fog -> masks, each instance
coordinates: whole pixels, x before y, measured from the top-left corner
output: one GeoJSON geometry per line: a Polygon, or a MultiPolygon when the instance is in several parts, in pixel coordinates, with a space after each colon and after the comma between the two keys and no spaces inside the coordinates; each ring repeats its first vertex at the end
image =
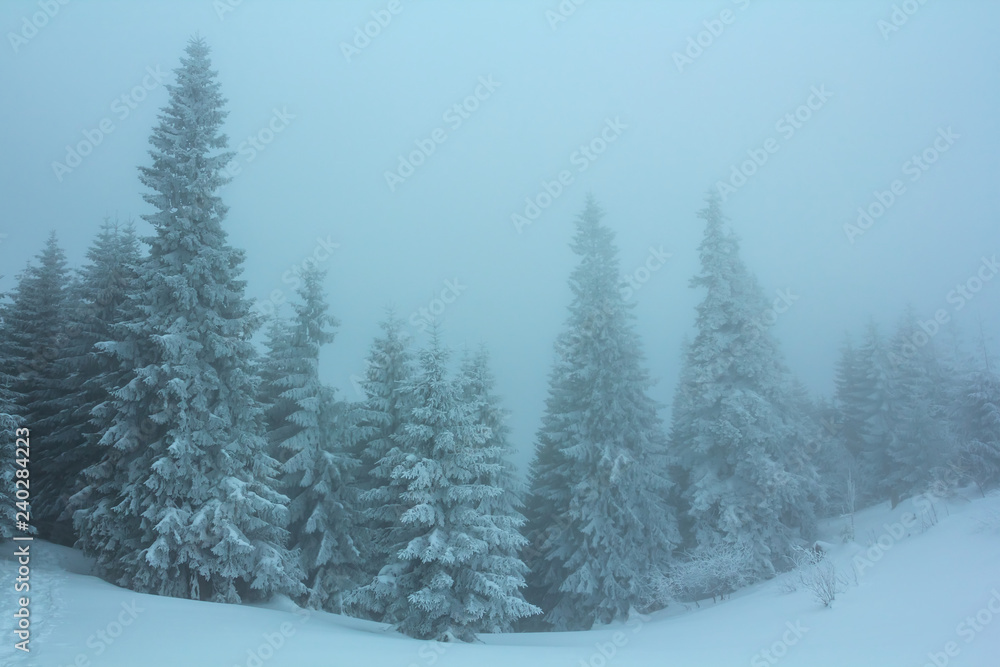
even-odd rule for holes
{"type": "Polygon", "coordinates": [[[346,398],[359,398],[354,382],[386,306],[393,305],[419,344],[429,319],[441,322],[444,339],[457,350],[485,342],[491,352],[522,464],[528,459],[544,405],[553,343],[566,315],[572,224],[589,192],[598,199],[617,235],[623,275],[632,275],[631,299],[665,419],[677,379],[682,338],[692,330],[699,293],[690,288],[702,227],[695,215],[709,192],[720,192],[750,268],[777,301],[772,318],[790,370],[818,395],[831,392],[835,356],[846,331],[859,331],[872,316],[888,329],[908,302],[925,321],[943,309],[942,342],[961,329],[967,341],[1000,330],[1000,286],[988,262],[1000,249],[1000,88],[999,4],[992,2],[582,2],[235,2],[18,2],[0,4],[3,154],[0,256],[5,291],[53,229],[77,266],[105,215],[137,219],[141,234],[150,233],[136,167],[148,164],[148,138],[189,36],[206,38],[228,102],[232,182],[222,189],[231,244],[245,249],[248,293],[265,305],[294,297],[294,269],[313,256],[329,271],[326,285],[339,328],[335,342],[323,351],[321,373],[346,398]]]}

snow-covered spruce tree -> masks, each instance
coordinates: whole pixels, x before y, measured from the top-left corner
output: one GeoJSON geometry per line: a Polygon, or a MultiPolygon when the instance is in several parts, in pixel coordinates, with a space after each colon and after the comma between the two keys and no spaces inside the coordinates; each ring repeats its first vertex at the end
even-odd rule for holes
{"type": "Polygon", "coordinates": [[[916,314],[909,307],[904,314],[890,344],[890,362],[895,381],[897,412],[894,437],[890,440],[887,452],[889,467],[882,486],[896,504],[901,498],[925,491],[939,471],[954,456],[948,416],[947,391],[950,381],[938,366],[932,341],[918,347],[912,342],[918,329],[916,314]]]}
{"type": "Polygon", "coordinates": [[[156,211],[145,217],[156,233],[146,239],[151,251],[140,267],[137,318],[123,324],[121,339],[100,346],[133,370],[127,382],[113,391],[114,417],[101,442],[107,456],[115,457],[116,479],[91,493],[94,503],[74,515],[84,548],[94,554],[104,573],[119,584],[142,592],[229,602],[281,592],[297,594],[303,589],[296,554],[286,548],[287,498],[273,490],[276,461],[267,454],[260,407],[255,396],[258,385],[251,336],[259,325],[239,277],[244,254],[228,245],[222,223],[227,209],[215,192],[225,181],[222,169],[232,155],[220,129],[226,113],[205,42],[194,38],[188,45],[151,139],[152,167],[142,167],[140,179],[151,191],[143,197],[156,211]]]}
{"type": "Polygon", "coordinates": [[[302,272],[293,322],[284,331],[287,337],[282,344],[272,338],[270,342],[274,368],[285,373],[273,379],[270,393],[275,393],[277,401],[290,403],[291,410],[279,423],[269,422],[268,427],[280,466],[279,489],[289,497],[289,528],[292,538],[291,545],[299,550],[307,589],[306,604],[340,613],[342,594],[360,582],[360,554],[354,543],[360,521],[359,501],[353,479],[358,464],[348,450],[350,412],[345,403],[337,400],[333,389],[323,384],[319,377],[319,358],[321,347],[333,341],[337,320],[329,313],[322,283],[325,273],[310,263],[302,272]]]}
{"type": "Polygon", "coordinates": [[[1000,378],[983,345],[983,368],[969,372],[960,394],[960,400],[956,411],[962,426],[958,436],[960,440],[958,457],[959,467],[984,491],[1000,483],[1000,378]]]}
{"type": "MultiPolygon", "coordinates": [[[[281,462],[289,458],[282,455],[282,445],[305,428],[289,418],[302,409],[299,396],[314,399],[319,395],[321,385],[318,368],[320,349],[334,340],[334,330],[340,324],[328,311],[322,286],[323,273],[311,262],[300,277],[297,292],[301,301],[293,306],[295,313],[291,323],[276,315],[269,323],[266,344],[267,352],[260,364],[261,381],[258,394],[259,400],[265,411],[265,424],[272,455],[281,462]]],[[[312,399],[310,409],[318,410],[318,402],[312,399]]]]}
{"type": "Polygon", "coordinates": [[[17,434],[15,430],[21,424],[18,417],[19,401],[14,389],[15,385],[13,374],[18,366],[11,349],[6,307],[0,307],[0,454],[7,463],[0,468],[0,544],[15,533],[15,511],[17,511],[15,492],[15,471],[19,466],[16,462],[16,442],[17,434]]]}
{"type": "Polygon", "coordinates": [[[526,520],[522,514],[522,486],[510,458],[514,452],[508,442],[509,430],[506,421],[507,416],[494,392],[495,380],[489,366],[489,353],[482,346],[477,352],[464,358],[461,370],[462,399],[478,425],[488,430],[489,435],[482,447],[481,473],[476,481],[486,492],[477,509],[485,517],[480,536],[487,542],[487,551],[479,556],[467,583],[471,588],[470,594],[481,596],[487,607],[479,627],[486,632],[510,632],[517,619],[540,613],[540,609],[526,603],[521,591],[525,586],[526,567],[519,554],[527,543],[521,532],[526,520]]]}
{"type": "Polygon", "coordinates": [[[807,502],[787,508],[783,520],[792,525],[811,527],[815,525],[818,510],[826,506],[828,501],[828,493],[818,470],[818,462],[830,453],[829,431],[823,426],[820,403],[815,400],[801,381],[786,374],[786,383],[782,393],[785,420],[790,424],[792,431],[784,457],[785,467],[798,481],[806,495],[807,502]]]}
{"type": "Polygon", "coordinates": [[[861,356],[848,335],[841,347],[835,370],[835,398],[837,411],[838,434],[845,447],[853,456],[858,457],[864,448],[867,433],[870,399],[866,368],[861,356]]]}
{"type": "MultiPolygon", "coordinates": [[[[674,484],[667,500],[676,513],[680,542],[677,549],[679,553],[691,554],[696,546],[694,539],[694,524],[687,498],[683,492],[689,485],[688,472],[680,463],[677,453],[671,445],[669,453],[670,478],[674,484]]],[[[683,361],[688,357],[692,342],[686,334],[681,343],[681,357],[680,375],[675,389],[671,406],[671,422],[668,433],[668,446],[682,438],[679,429],[685,427],[690,421],[689,411],[696,406],[695,397],[696,386],[693,380],[695,369],[683,361]]],[[[659,581],[658,587],[665,583],[668,575],[661,571],[652,574],[653,581],[659,581]]],[[[670,570],[678,569],[675,564],[670,570]]]]}
{"type": "MultiPolygon", "coordinates": [[[[852,480],[863,498],[871,498],[879,480],[861,474],[860,460],[869,440],[869,434],[872,400],[867,368],[860,352],[848,335],[840,349],[835,368],[834,416],[836,432],[833,436],[834,445],[844,454],[843,458],[852,480]]],[[[827,480],[832,486],[833,480],[827,480]]]]}
{"type": "Polygon", "coordinates": [[[53,231],[37,258],[37,264],[28,266],[19,276],[12,297],[4,312],[11,360],[12,389],[20,402],[17,410],[23,417],[23,423],[31,431],[31,519],[42,537],[50,538],[64,498],[63,489],[67,481],[56,462],[63,455],[71,452],[78,442],[64,427],[69,417],[65,400],[69,390],[65,360],[67,348],[73,344],[76,332],[69,314],[70,279],[65,256],[53,231]]]}
{"type": "Polygon", "coordinates": [[[361,384],[366,397],[355,409],[353,418],[355,451],[361,465],[356,480],[361,493],[361,502],[366,521],[359,535],[359,548],[362,553],[362,561],[369,576],[375,576],[390,559],[396,557],[393,549],[402,539],[400,535],[400,518],[405,509],[399,497],[399,487],[392,478],[393,469],[402,462],[404,456],[397,442],[411,409],[411,397],[401,389],[413,377],[412,359],[402,327],[403,323],[390,311],[380,326],[383,334],[375,339],[367,356],[365,376],[361,384]]]}
{"type": "Polygon", "coordinates": [[[577,220],[571,250],[581,258],[569,280],[573,296],[566,325],[555,344],[555,356],[543,423],[538,433],[526,510],[531,551],[528,598],[546,611],[545,621],[558,629],[585,629],[625,617],[643,594],[643,583],[655,569],[665,567],[679,538],[674,513],[665,501],[670,489],[665,441],[655,403],[648,397],[649,380],[629,305],[622,298],[614,233],[601,222],[603,213],[591,196],[577,220]]]}
{"type": "MultiPolygon", "coordinates": [[[[124,477],[121,468],[128,459],[126,451],[108,445],[105,437],[117,417],[117,389],[126,386],[135,375],[130,358],[110,354],[108,345],[132,340],[126,325],[141,316],[139,298],[141,253],[133,224],[124,227],[113,224],[114,231],[103,228],[87,257],[92,261],[84,268],[81,280],[80,336],[90,345],[88,354],[78,358],[85,369],[95,371],[83,381],[81,413],[89,409],[90,421],[83,429],[84,469],[68,508],[77,534],[77,546],[97,558],[98,562],[115,562],[127,548],[138,549],[138,518],[114,511],[115,501],[120,495],[124,477]]],[[[139,424],[142,432],[149,433],[156,427],[146,416],[139,424]]]]}
{"type": "Polygon", "coordinates": [[[404,509],[398,530],[392,534],[401,540],[392,547],[393,555],[371,583],[356,590],[351,597],[352,605],[396,626],[399,631],[417,638],[472,640],[476,633],[507,624],[534,611],[515,591],[489,590],[508,573],[509,563],[496,564],[490,557],[490,542],[502,528],[479,508],[497,495],[494,489],[478,482],[492,470],[483,449],[491,435],[488,429],[477,422],[470,407],[462,399],[462,388],[446,374],[447,355],[435,330],[428,347],[421,351],[418,372],[401,387],[412,405],[400,432],[394,436],[400,455],[391,473],[392,486],[404,509]]]}
{"type": "Polygon", "coordinates": [[[282,395],[291,386],[292,378],[301,377],[300,369],[304,362],[297,356],[293,341],[292,325],[276,313],[269,320],[266,326],[265,344],[266,352],[260,360],[258,372],[261,380],[258,391],[258,399],[264,411],[264,421],[269,454],[279,460],[279,444],[299,431],[299,427],[287,419],[297,409],[294,401],[282,395]]]}
{"type": "Polygon", "coordinates": [[[39,512],[50,526],[49,539],[66,544],[73,542],[72,512],[85,498],[72,495],[87,486],[82,471],[100,461],[102,452],[97,443],[108,425],[103,406],[122,373],[117,361],[95,350],[96,343],[111,340],[113,328],[129,316],[130,296],[135,290],[140,255],[134,225],[106,219],[87,253],[87,261],[70,290],[65,318],[70,332],[56,362],[64,378],[64,390],[59,400],[52,404],[58,413],[56,430],[46,436],[51,445],[45,448],[36,465],[45,472],[44,486],[39,484],[38,494],[47,500],[39,512]]]}
{"type": "Polygon", "coordinates": [[[839,515],[851,512],[850,507],[857,509],[857,485],[855,481],[858,475],[857,458],[845,447],[844,426],[839,420],[839,409],[834,401],[824,396],[813,403],[812,424],[812,444],[807,446],[812,455],[811,460],[817,472],[822,492],[821,502],[817,504],[817,512],[823,517],[839,515]]]}
{"type": "Polygon", "coordinates": [[[348,403],[338,399],[333,387],[321,386],[315,402],[299,400],[302,408],[289,418],[304,429],[283,444],[285,451],[295,452],[283,465],[284,488],[292,494],[296,480],[299,489],[289,505],[294,546],[300,551],[307,589],[306,605],[339,613],[344,612],[344,596],[367,578],[359,547],[364,526],[362,508],[355,479],[359,461],[351,455],[350,447],[354,433],[353,413],[348,403]]]}
{"type": "MultiPolygon", "coordinates": [[[[895,447],[894,440],[898,437],[899,397],[889,344],[885,340],[874,322],[870,322],[865,331],[858,353],[864,373],[861,389],[867,400],[864,437],[859,455],[859,465],[861,488],[872,492],[864,502],[877,502],[890,497],[890,491],[884,481],[889,477],[891,462],[889,452],[895,447]]],[[[893,507],[899,501],[898,497],[893,497],[893,507]]]]}
{"type": "Polygon", "coordinates": [[[806,463],[800,425],[792,417],[789,382],[773,335],[756,324],[767,306],[760,286],[739,257],[739,242],[726,223],[716,197],[709,197],[707,205],[698,215],[705,221],[705,235],[699,247],[701,272],[691,280],[692,287],[705,289],[705,296],[697,308],[696,335],[687,352],[681,377],[689,386],[684,392],[685,408],[674,414],[671,434],[673,450],[683,471],[683,495],[696,552],[724,549],[744,542],[754,545],[752,577],[767,577],[791,564],[790,556],[796,541],[812,532],[810,508],[815,474],[806,463]]]}

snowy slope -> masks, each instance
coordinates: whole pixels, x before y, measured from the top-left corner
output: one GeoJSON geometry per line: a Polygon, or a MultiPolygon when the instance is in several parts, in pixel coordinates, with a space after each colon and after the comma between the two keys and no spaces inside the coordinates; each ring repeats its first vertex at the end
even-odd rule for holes
{"type": "MultiPolygon", "coordinates": [[[[221,667],[317,667],[321,666],[406,667],[456,666],[493,667],[552,665],[603,667],[773,665],[815,667],[1000,666],[1000,494],[977,500],[970,491],[967,498],[941,502],[906,501],[891,512],[886,504],[857,514],[856,541],[845,545],[839,537],[843,521],[827,524],[824,539],[834,545],[830,557],[841,573],[850,575],[852,561],[861,572],[829,608],[824,608],[805,590],[787,591],[794,572],[740,592],[730,600],[689,609],[679,606],[622,625],[585,632],[486,636],[482,645],[443,645],[401,637],[379,624],[322,613],[305,613],[285,599],[258,606],[223,605],[141,595],[111,585],[87,573],[90,565],[78,552],[46,543],[34,543],[31,565],[32,653],[14,651],[10,630],[16,595],[8,584],[0,598],[4,628],[0,665],[29,665],[40,667],[177,667],[183,665],[221,667]],[[882,544],[868,549],[869,540],[882,544]]],[[[3,545],[2,576],[10,583],[15,575],[12,545],[3,545]]]]}

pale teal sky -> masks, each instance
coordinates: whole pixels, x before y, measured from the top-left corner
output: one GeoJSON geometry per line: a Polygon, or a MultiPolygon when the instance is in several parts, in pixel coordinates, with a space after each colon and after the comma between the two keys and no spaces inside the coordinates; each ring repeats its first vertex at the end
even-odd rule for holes
{"type": "Polygon", "coordinates": [[[775,324],[790,367],[813,391],[830,391],[836,350],[845,330],[859,330],[869,315],[891,325],[907,301],[928,319],[943,308],[971,335],[981,314],[986,331],[1000,332],[1000,279],[987,283],[959,312],[952,289],[976,275],[984,256],[1000,253],[999,3],[985,1],[901,2],[784,1],[644,2],[588,0],[563,21],[552,20],[559,1],[451,2],[211,2],[4,1],[0,6],[3,155],[0,198],[5,205],[0,252],[4,290],[53,228],[78,264],[103,216],[145,214],[136,167],[147,162],[147,138],[166,95],[158,77],[175,69],[188,37],[199,32],[209,41],[230,111],[226,127],[240,172],[224,190],[231,242],[246,249],[248,291],[257,299],[291,291],[281,276],[311,254],[325,255],[332,309],[342,323],[336,342],[323,354],[322,375],[347,395],[387,302],[414,321],[444,293],[444,337],[456,346],[485,342],[491,350],[522,459],[527,459],[543,407],[553,340],[566,314],[572,221],[589,190],[599,198],[618,237],[623,271],[645,280],[632,296],[658,399],[668,404],[677,378],[681,337],[691,330],[698,294],[688,287],[701,231],[695,214],[708,191],[754,154],[762,164],[723,205],[741,236],[746,261],[769,292],[782,291],[791,304],[775,324]],[[897,181],[898,196],[886,212],[850,244],[843,228],[897,181]],[[511,219],[563,172],[565,183],[555,200],[519,233],[511,219]],[[418,142],[435,150],[391,192],[385,177],[418,142]],[[52,165],[87,137],[102,139],[71,171],[57,175],[52,165]],[[387,24],[356,53],[343,53],[376,12],[387,24]],[[917,10],[890,31],[894,4],[917,10]],[[925,152],[936,161],[924,170],[908,160],[925,152]],[[600,156],[579,150],[592,142],[600,156]],[[691,47],[691,62],[676,56],[691,47]]]}

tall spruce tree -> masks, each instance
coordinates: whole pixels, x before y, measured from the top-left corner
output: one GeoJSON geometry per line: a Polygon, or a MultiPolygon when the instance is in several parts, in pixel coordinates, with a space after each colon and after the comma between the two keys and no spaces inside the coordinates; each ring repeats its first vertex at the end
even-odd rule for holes
{"type": "Polygon", "coordinates": [[[67,340],[57,363],[64,376],[64,390],[60,399],[54,406],[57,410],[59,427],[50,437],[58,447],[47,448],[48,457],[39,463],[47,472],[48,487],[39,491],[52,499],[47,511],[53,526],[49,539],[69,544],[73,540],[71,511],[86,501],[82,496],[72,496],[86,486],[82,472],[101,460],[101,448],[97,445],[108,421],[103,408],[123,371],[117,361],[96,351],[96,343],[110,340],[114,328],[130,316],[131,296],[135,291],[140,254],[133,224],[106,218],[87,254],[87,262],[80,271],[70,293],[72,301],[65,315],[73,333],[67,340]]]}
{"type": "MultiPolygon", "coordinates": [[[[26,467],[16,462],[25,458],[17,455],[16,438],[21,434],[14,431],[20,426],[18,415],[19,398],[15,392],[15,377],[17,362],[11,348],[10,332],[7,306],[0,308],[0,429],[3,434],[0,438],[0,453],[9,464],[0,469],[0,502],[3,506],[0,510],[0,543],[15,534],[16,510],[15,480],[16,469],[26,467]]],[[[28,440],[30,455],[30,430],[28,440]]]]}
{"type": "Polygon", "coordinates": [[[779,357],[777,342],[769,331],[757,325],[767,307],[761,288],[740,258],[738,240],[726,223],[716,197],[711,197],[699,215],[705,222],[705,234],[699,248],[701,272],[691,280],[692,287],[705,289],[705,296],[697,308],[696,335],[687,352],[682,377],[687,384],[684,409],[673,416],[672,439],[686,483],[682,491],[693,535],[689,537],[702,555],[744,544],[752,545],[751,576],[766,577],[790,564],[790,553],[797,540],[812,532],[811,509],[815,472],[809,469],[801,428],[794,418],[787,373],[779,357]]]}
{"type": "Polygon", "coordinates": [[[31,456],[31,520],[44,538],[52,538],[56,521],[62,509],[65,484],[69,482],[57,461],[71,452],[77,441],[65,428],[68,418],[65,401],[68,392],[66,352],[76,338],[76,329],[69,315],[71,282],[65,256],[53,231],[49,236],[34,265],[30,265],[19,275],[12,299],[4,311],[11,362],[12,390],[20,402],[17,409],[33,436],[31,456]]]}
{"type": "Polygon", "coordinates": [[[382,335],[375,339],[367,356],[365,375],[361,383],[366,398],[356,407],[353,421],[355,428],[356,457],[361,461],[356,483],[361,492],[361,503],[366,521],[361,533],[359,546],[368,575],[373,577],[394,555],[392,550],[400,541],[400,518],[405,509],[399,497],[399,489],[392,477],[393,469],[402,462],[403,454],[397,442],[411,409],[411,396],[403,391],[403,386],[410,381],[413,371],[413,361],[403,329],[403,323],[390,310],[381,324],[382,335]]]}
{"type": "Polygon", "coordinates": [[[486,491],[477,508],[483,516],[483,526],[478,533],[487,544],[486,552],[479,555],[468,579],[470,594],[481,597],[486,610],[478,626],[489,632],[509,632],[516,620],[540,613],[540,609],[526,603],[521,591],[525,586],[526,567],[519,552],[528,544],[521,531],[526,521],[522,513],[521,486],[516,469],[510,460],[513,452],[508,441],[509,431],[506,421],[506,414],[494,392],[495,380],[489,366],[489,355],[484,346],[463,361],[460,380],[462,399],[477,425],[487,430],[489,434],[482,446],[481,472],[475,482],[486,491]]]}
{"type": "Polygon", "coordinates": [[[956,429],[959,440],[957,460],[960,467],[977,485],[984,492],[1000,483],[1000,379],[995,362],[991,359],[986,347],[985,341],[981,341],[981,366],[967,373],[958,391],[955,411],[960,428],[956,429]]]}
{"type": "Polygon", "coordinates": [[[686,334],[681,343],[681,360],[680,375],[675,389],[671,406],[671,421],[668,434],[670,478],[675,482],[668,497],[670,505],[676,513],[680,542],[677,551],[690,554],[696,546],[694,539],[694,524],[687,498],[683,492],[689,486],[688,471],[682,466],[673,445],[683,437],[680,429],[685,427],[692,418],[688,411],[695,407],[695,392],[696,386],[693,380],[694,368],[684,362],[688,356],[692,342],[686,334]]]}
{"type": "Polygon", "coordinates": [[[266,325],[265,353],[259,364],[259,373],[261,380],[258,392],[258,399],[264,411],[264,420],[269,454],[276,459],[280,459],[280,444],[299,431],[299,427],[288,419],[297,409],[294,401],[282,394],[292,386],[293,378],[302,377],[303,360],[297,355],[295,347],[292,343],[293,337],[292,326],[278,314],[274,314],[266,325]]]}
{"type": "Polygon", "coordinates": [[[857,461],[845,445],[845,440],[842,436],[843,426],[839,419],[839,410],[834,401],[822,396],[814,403],[812,444],[807,447],[812,454],[811,459],[819,476],[819,484],[821,488],[821,497],[816,509],[823,517],[843,514],[858,506],[857,483],[857,461]]]}
{"type": "Polygon", "coordinates": [[[223,169],[232,156],[220,127],[227,113],[204,40],[190,40],[150,141],[152,166],[140,168],[140,179],[151,191],[143,196],[156,212],[145,217],[156,233],[146,239],[151,251],[139,269],[138,317],[121,325],[122,338],[102,347],[134,371],[114,392],[114,417],[100,444],[115,459],[116,479],[94,491],[92,505],[75,513],[84,548],[94,554],[105,573],[123,586],[157,594],[231,602],[279,591],[296,594],[302,591],[297,556],[286,548],[287,499],[274,490],[276,461],[267,454],[261,410],[255,396],[258,383],[251,337],[259,324],[239,278],[244,253],[229,246],[222,223],[227,209],[215,191],[226,182],[223,169]]]}
{"type": "Polygon", "coordinates": [[[816,522],[818,510],[826,505],[828,492],[819,473],[818,462],[829,452],[828,431],[824,428],[821,404],[813,398],[803,383],[799,379],[786,374],[781,392],[783,398],[780,404],[785,412],[783,416],[791,430],[783,458],[786,469],[796,480],[807,502],[786,506],[783,520],[788,524],[805,527],[805,535],[810,534],[816,522]]]}
{"type": "Polygon", "coordinates": [[[837,411],[838,435],[844,446],[856,459],[864,448],[868,424],[868,412],[870,398],[866,384],[866,366],[849,335],[841,347],[835,370],[835,399],[837,411]]]}
{"type": "Polygon", "coordinates": [[[396,626],[399,631],[418,638],[473,640],[476,633],[503,626],[534,611],[518,594],[509,577],[518,566],[496,551],[491,552],[491,542],[501,541],[502,525],[481,510],[499,495],[497,490],[480,482],[496,468],[489,460],[486,445],[492,433],[477,421],[471,406],[463,401],[461,385],[447,376],[447,354],[435,329],[428,347],[421,351],[419,369],[401,388],[411,407],[394,439],[396,446],[379,464],[394,463],[389,479],[403,510],[391,536],[399,541],[392,545],[390,558],[371,583],[356,590],[351,597],[352,605],[396,626]]]}
{"type": "MultiPolygon", "coordinates": [[[[894,442],[899,433],[899,392],[896,386],[897,377],[893,367],[891,348],[873,320],[866,328],[859,351],[860,362],[864,370],[862,388],[867,400],[865,436],[859,458],[859,464],[863,488],[871,490],[872,495],[867,498],[868,503],[891,497],[891,492],[886,482],[890,473],[891,460],[888,453],[896,447],[894,442]]],[[[898,497],[893,497],[893,507],[899,501],[898,497]]]]}
{"type": "Polygon", "coordinates": [[[557,629],[581,629],[623,618],[640,599],[643,580],[666,563],[679,540],[674,513],[665,501],[670,489],[665,442],[655,403],[647,395],[650,384],[629,304],[623,301],[613,232],[602,223],[603,212],[591,196],[578,219],[571,248],[580,259],[569,280],[573,296],[565,329],[555,343],[555,356],[543,424],[538,433],[526,511],[533,556],[530,561],[529,598],[548,612],[545,620],[557,629]]]}
{"type": "Polygon", "coordinates": [[[269,323],[266,342],[267,352],[260,364],[261,381],[258,394],[265,411],[265,424],[272,455],[282,463],[291,455],[283,445],[307,427],[297,423],[291,416],[303,409],[301,403],[305,402],[313,413],[317,413],[322,384],[319,378],[319,357],[321,348],[334,340],[334,332],[339,323],[328,311],[322,284],[325,273],[310,263],[300,279],[297,291],[300,302],[293,305],[294,315],[291,323],[276,315],[269,323]]]}
{"type": "Polygon", "coordinates": [[[828,465],[824,470],[828,486],[837,491],[843,490],[846,479],[841,480],[845,475],[849,476],[854,489],[859,498],[867,500],[873,496],[878,480],[863,474],[860,462],[869,438],[871,398],[866,366],[861,353],[848,335],[841,347],[835,366],[835,386],[832,421],[836,427],[836,432],[832,434],[831,444],[842,455],[830,462],[839,470],[834,470],[828,465]]]}
{"type": "Polygon", "coordinates": [[[918,321],[912,308],[908,308],[903,315],[890,345],[890,362],[896,394],[897,416],[895,423],[896,432],[886,452],[889,464],[883,484],[891,498],[898,499],[924,491],[953,454],[948,419],[948,390],[951,380],[937,362],[933,341],[917,347],[913,342],[918,331],[918,321]]]}
{"type": "Polygon", "coordinates": [[[289,497],[289,525],[293,546],[300,551],[307,590],[306,602],[310,606],[340,612],[342,594],[360,582],[360,553],[354,542],[361,520],[354,477],[358,463],[349,452],[351,429],[348,420],[352,413],[319,378],[319,357],[322,346],[332,342],[338,322],[329,312],[322,283],[325,273],[310,263],[302,272],[298,294],[301,301],[293,305],[296,317],[290,326],[272,330],[270,376],[274,375],[267,392],[276,398],[269,416],[274,419],[281,403],[289,404],[288,414],[268,423],[268,430],[280,464],[279,489],[289,497]],[[275,340],[274,333],[283,333],[287,337],[275,340]]]}

